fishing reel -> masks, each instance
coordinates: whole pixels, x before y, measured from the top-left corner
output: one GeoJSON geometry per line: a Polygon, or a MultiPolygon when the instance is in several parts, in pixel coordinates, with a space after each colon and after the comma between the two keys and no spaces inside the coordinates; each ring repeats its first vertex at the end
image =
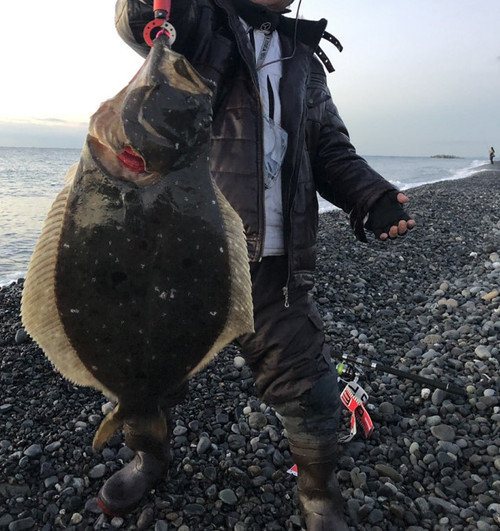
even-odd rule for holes
{"type": "Polygon", "coordinates": [[[365,407],[369,397],[365,390],[358,383],[359,379],[364,373],[362,369],[354,363],[348,363],[343,360],[337,364],[338,380],[344,382],[345,386],[340,396],[341,400],[344,405],[351,413],[350,422],[350,430],[349,434],[339,437],[339,442],[346,443],[350,441],[357,433],[357,424],[360,424],[367,438],[373,431],[374,427],[373,423],[365,407]]]}
{"type": "Polygon", "coordinates": [[[357,381],[360,377],[364,375],[364,371],[358,366],[353,363],[348,363],[344,361],[341,361],[337,364],[336,369],[339,379],[345,383],[352,380],[357,381]]]}

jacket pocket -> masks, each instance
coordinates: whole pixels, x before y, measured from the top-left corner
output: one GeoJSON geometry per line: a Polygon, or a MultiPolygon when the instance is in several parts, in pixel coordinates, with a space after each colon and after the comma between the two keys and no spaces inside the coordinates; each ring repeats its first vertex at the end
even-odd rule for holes
{"type": "Polygon", "coordinates": [[[312,74],[307,90],[306,97],[307,112],[306,131],[306,143],[309,153],[314,156],[319,142],[321,130],[321,124],[325,113],[326,103],[331,100],[331,96],[323,81],[321,83],[319,74],[312,74]]]}
{"type": "Polygon", "coordinates": [[[306,100],[308,109],[312,109],[315,107],[320,105],[331,98],[331,96],[326,84],[326,79],[324,75],[318,73],[312,72],[308,83],[306,95],[306,100]]]}

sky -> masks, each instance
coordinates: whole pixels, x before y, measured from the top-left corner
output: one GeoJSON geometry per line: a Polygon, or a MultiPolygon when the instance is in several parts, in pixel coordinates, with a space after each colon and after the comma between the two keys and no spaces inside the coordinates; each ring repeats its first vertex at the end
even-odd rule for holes
{"type": "MultiPolygon", "coordinates": [[[[335,35],[345,47],[342,53],[325,40],[321,45],[337,70],[327,78],[332,95],[358,152],[366,156],[428,156],[439,154],[486,158],[490,145],[500,152],[500,39],[497,34],[500,17],[500,0],[302,0],[300,15],[312,19],[327,18],[329,32],[335,35]]],[[[84,140],[89,118],[103,101],[115,95],[133,76],[144,61],[120,39],[114,28],[114,0],[50,0],[46,1],[24,0],[21,2],[2,2],[0,9],[0,63],[2,75],[0,85],[0,146],[81,148],[84,140]]]]}

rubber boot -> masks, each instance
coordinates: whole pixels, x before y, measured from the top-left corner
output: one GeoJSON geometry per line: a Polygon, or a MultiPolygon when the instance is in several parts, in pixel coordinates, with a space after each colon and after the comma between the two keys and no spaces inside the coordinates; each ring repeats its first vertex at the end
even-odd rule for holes
{"type": "MultiPolygon", "coordinates": [[[[155,452],[138,451],[133,460],[107,480],[98,494],[98,504],[102,511],[111,516],[122,516],[134,510],[140,503],[144,496],[154,488],[160,481],[166,477],[171,459],[170,441],[171,437],[171,424],[170,419],[167,423],[167,437],[159,447],[155,444],[155,452]]],[[[124,431],[134,431],[134,421],[124,424],[124,431]]]]}
{"type": "Polygon", "coordinates": [[[311,444],[300,446],[289,441],[291,453],[298,470],[298,492],[301,509],[306,522],[307,531],[347,531],[348,527],[344,519],[344,503],[336,475],[337,449],[336,442],[315,446],[311,444]]]}

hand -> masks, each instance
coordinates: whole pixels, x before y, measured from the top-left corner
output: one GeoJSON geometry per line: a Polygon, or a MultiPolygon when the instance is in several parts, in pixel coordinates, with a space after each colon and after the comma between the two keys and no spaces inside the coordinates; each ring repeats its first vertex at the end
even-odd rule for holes
{"type": "MultiPolygon", "coordinates": [[[[398,236],[406,234],[407,231],[413,229],[416,224],[415,220],[411,219],[406,220],[402,219],[396,224],[398,225],[394,225],[389,229],[389,233],[383,232],[385,233],[380,234],[379,238],[384,241],[388,238],[394,239],[398,236]]],[[[400,204],[404,204],[409,202],[409,198],[401,192],[395,197],[400,204]]]]}
{"type": "Polygon", "coordinates": [[[389,239],[394,239],[407,233],[407,231],[412,229],[416,224],[415,220],[411,219],[403,208],[403,205],[409,202],[408,198],[405,194],[395,191],[391,191],[382,196],[374,205],[371,209],[365,227],[369,230],[373,232],[376,237],[383,241],[389,239]]]}

